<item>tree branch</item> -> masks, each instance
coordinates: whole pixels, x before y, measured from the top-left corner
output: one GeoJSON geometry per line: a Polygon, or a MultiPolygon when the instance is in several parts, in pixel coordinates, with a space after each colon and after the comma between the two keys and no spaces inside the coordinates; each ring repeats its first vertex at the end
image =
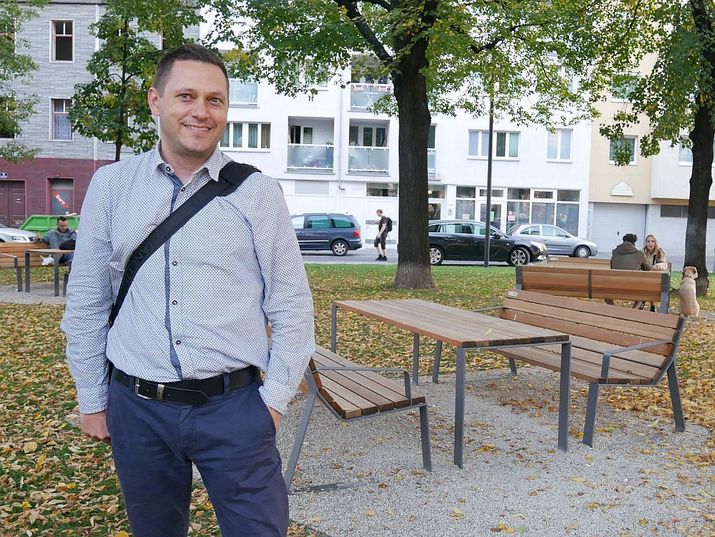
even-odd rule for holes
{"type": "Polygon", "coordinates": [[[392,62],[393,58],[387,51],[368,24],[365,22],[364,18],[357,8],[356,2],[348,0],[334,0],[337,5],[345,8],[347,16],[353,23],[361,34],[372,47],[376,55],[383,63],[388,64],[392,62]]]}

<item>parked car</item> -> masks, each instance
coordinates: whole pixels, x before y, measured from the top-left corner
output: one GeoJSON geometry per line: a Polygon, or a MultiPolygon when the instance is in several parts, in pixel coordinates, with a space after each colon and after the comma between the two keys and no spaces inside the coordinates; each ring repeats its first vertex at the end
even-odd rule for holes
{"type": "Polygon", "coordinates": [[[19,229],[7,227],[0,225],[0,242],[34,242],[35,232],[27,231],[19,229]]]}
{"type": "Polygon", "coordinates": [[[591,241],[577,237],[565,230],[555,225],[543,224],[518,224],[509,229],[509,234],[513,237],[520,237],[524,239],[534,239],[545,244],[550,255],[565,255],[575,257],[585,258],[597,255],[598,251],[597,244],[591,241]]]}
{"type": "Polygon", "coordinates": [[[359,223],[352,215],[332,213],[307,213],[292,216],[293,227],[296,233],[301,250],[331,250],[335,256],[344,256],[349,250],[356,250],[362,248],[362,242],[359,223]]]}
{"type": "MultiPolygon", "coordinates": [[[[486,225],[482,222],[466,220],[441,220],[429,222],[430,264],[440,264],[446,260],[459,260],[484,261],[486,225]]],[[[524,265],[534,261],[545,260],[547,256],[547,250],[543,243],[531,240],[506,236],[495,227],[491,227],[490,242],[490,261],[496,261],[507,262],[511,265],[524,265]]]]}

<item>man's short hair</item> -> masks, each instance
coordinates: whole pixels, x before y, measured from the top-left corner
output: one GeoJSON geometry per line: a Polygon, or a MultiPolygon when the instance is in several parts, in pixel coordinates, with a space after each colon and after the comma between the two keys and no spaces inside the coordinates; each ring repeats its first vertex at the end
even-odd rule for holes
{"type": "Polygon", "coordinates": [[[637,241],[637,235],[632,233],[628,233],[623,236],[623,242],[629,242],[635,245],[637,241]]]}
{"type": "Polygon", "coordinates": [[[383,210],[382,209],[378,209],[377,208],[376,213],[383,214],[383,210]]]}
{"type": "Polygon", "coordinates": [[[220,68],[226,78],[227,86],[229,83],[229,77],[224,63],[220,56],[204,46],[194,43],[187,43],[170,50],[162,57],[157,66],[153,87],[161,94],[163,91],[173,65],[177,61],[194,61],[211,64],[220,68]]]}
{"type": "Polygon", "coordinates": [[[57,219],[57,223],[62,222],[67,222],[67,218],[64,216],[59,216],[57,219]]]}

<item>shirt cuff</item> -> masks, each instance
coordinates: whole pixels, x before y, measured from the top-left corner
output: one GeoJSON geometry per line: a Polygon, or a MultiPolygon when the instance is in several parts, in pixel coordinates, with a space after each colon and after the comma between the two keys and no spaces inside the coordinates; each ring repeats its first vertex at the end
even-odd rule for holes
{"type": "Polygon", "coordinates": [[[108,384],[102,384],[98,386],[86,388],[77,388],[77,398],[80,412],[84,414],[90,414],[100,412],[106,410],[108,399],[108,384]]]}
{"type": "Polygon", "coordinates": [[[280,383],[272,382],[268,379],[264,379],[264,385],[259,388],[259,392],[265,404],[281,414],[285,414],[288,404],[295,394],[295,390],[288,387],[280,383]]]}

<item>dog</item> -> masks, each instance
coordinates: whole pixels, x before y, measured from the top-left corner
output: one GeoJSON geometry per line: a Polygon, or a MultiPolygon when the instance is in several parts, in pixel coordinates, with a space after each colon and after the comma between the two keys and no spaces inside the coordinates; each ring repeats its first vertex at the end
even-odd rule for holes
{"type": "Polygon", "coordinates": [[[692,316],[699,316],[700,307],[696,298],[696,280],[698,276],[697,268],[691,266],[685,266],[683,269],[682,279],[679,291],[679,308],[680,314],[687,317],[692,316]]]}

